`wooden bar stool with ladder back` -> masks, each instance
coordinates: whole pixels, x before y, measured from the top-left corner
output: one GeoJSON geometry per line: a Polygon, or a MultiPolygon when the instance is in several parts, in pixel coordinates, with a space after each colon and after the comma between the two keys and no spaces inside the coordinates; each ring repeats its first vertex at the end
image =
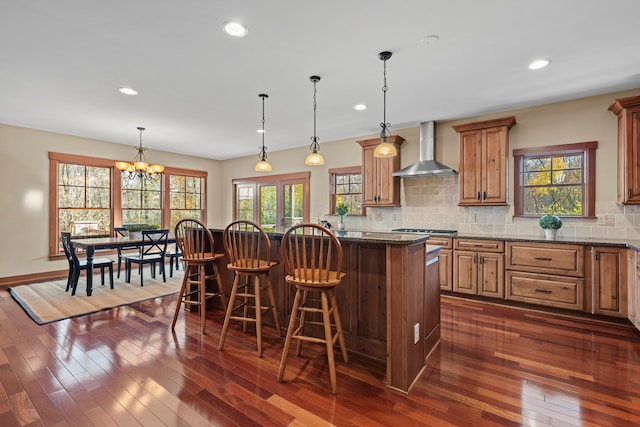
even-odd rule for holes
{"type": "Polygon", "coordinates": [[[214,239],[210,230],[200,221],[193,219],[183,219],[176,224],[175,229],[176,246],[181,251],[184,268],[184,276],[172,323],[171,330],[174,331],[179,312],[182,306],[189,307],[195,306],[199,307],[199,313],[201,321],[201,333],[206,334],[206,314],[207,302],[210,298],[219,297],[223,308],[226,312],[227,305],[219,267],[220,260],[225,256],[214,252],[214,239]],[[207,290],[207,283],[210,279],[216,281],[217,291],[207,290]]]}
{"type": "Polygon", "coordinates": [[[222,351],[229,325],[231,320],[243,321],[243,332],[246,332],[247,324],[253,322],[256,326],[256,332],[258,357],[262,357],[262,314],[271,310],[278,333],[282,337],[282,331],[272,286],[269,274],[272,268],[278,265],[279,261],[270,261],[271,243],[267,234],[256,224],[250,221],[239,220],[229,224],[223,234],[223,241],[226,252],[230,260],[227,268],[234,272],[234,279],[218,348],[222,351]],[[261,297],[261,291],[266,291],[269,305],[263,305],[261,297]],[[237,298],[241,298],[240,303],[236,304],[237,298]]]}
{"type": "Polygon", "coordinates": [[[293,339],[297,340],[297,356],[301,355],[302,341],[325,344],[327,355],[332,393],[337,394],[337,386],[334,355],[334,345],[338,340],[344,362],[349,363],[334,290],[339,285],[346,274],[341,271],[343,255],[342,246],[335,236],[326,228],[317,224],[299,224],[289,229],[283,237],[281,245],[282,259],[285,269],[285,283],[295,286],[296,290],[277,380],[282,383],[290,346],[293,339]],[[313,336],[312,328],[316,324],[316,330],[313,336]],[[322,332],[317,330],[319,325],[322,332]],[[333,324],[330,320],[333,315],[333,324]]]}

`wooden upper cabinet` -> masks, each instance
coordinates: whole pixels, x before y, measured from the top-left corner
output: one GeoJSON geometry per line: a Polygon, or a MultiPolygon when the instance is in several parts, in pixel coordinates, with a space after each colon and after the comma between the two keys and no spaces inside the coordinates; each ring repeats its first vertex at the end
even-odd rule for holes
{"type": "Polygon", "coordinates": [[[640,204],[640,96],[618,99],[610,105],[609,110],[618,115],[618,202],[625,204],[640,204]]]}
{"type": "Polygon", "coordinates": [[[388,158],[377,158],[373,155],[376,147],[380,142],[380,138],[357,141],[362,148],[362,166],[363,180],[362,184],[363,206],[400,206],[400,178],[392,176],[392,173],[400,169],[400,145],[404,142],[404,138],[397,136],[390,136],[387,141],[395,145],[399,155],[388,158]]]}
{"type": "Polygon", "coordinates": [[[459,169],[460,196],[459,205],[507,205],[508,152],[509,148],[508,137],[509,129],[517,122],[514,116],[505,118],[454,126],[453,129],[460,134],[460,164],[459,169]]]}

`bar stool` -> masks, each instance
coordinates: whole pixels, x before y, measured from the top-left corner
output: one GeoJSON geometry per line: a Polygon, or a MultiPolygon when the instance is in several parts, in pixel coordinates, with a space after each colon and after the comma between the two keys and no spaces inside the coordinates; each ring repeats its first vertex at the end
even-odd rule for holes
{"type": "Polygon", "coordinates": [[[256,332],[258,357],[262,357],[262,316],[263,312],[271,311],[274,317],[276,328],[281,337],[282,332],[269,273],[279,262],[270,260],[271,244],[268,235],[256,224],[250,221],[239,220],[229,224],[223,234],[223,239],[225,250],[230,259],[227,268],[234,272],[234,279],[218,348],[222,351],[230,320],[238,320],[243,322],[243,332],[246,332],[247,323],[251,322],[256,324],[256,332]],[[262,305],[260,293],[266,289],[269,300],[269,305],[262,305]],[[240,303],[236,304],[237,297],[243,298],[240,303]],[[241,284],[241,278],[245,279],[241,284]]]}
{"type": "Polygon", "coordinates": [[[283,237],[281,251],[286,274],[285,282],[297,287],[278,374],[278,382],[282,382],[292,338],[297,340],[297,356],[301,354],[302,341],[324,343],[326,347],[332,393],[337,393],[334,353],[334,344],[339,341],[344,362],[348,364],[348,359],[334,289],[339,285],[346,274],[341,271],[343,254],[340,242],[327,228],[317,224],[299,224],[289,229],[283,237]],[[309,335],[305,335],[305,325],[322,325],[324,332],[324,338],[309,335]],[[321,314],[322,322],[307,318],[319,316],[313,313],[321,314]],[[319,295],[320,308],[317,300],[309,297],[319,295]],[[333,335],[332,327],[337,331],[333,335]],[[332,314],[334,322],[330,323],[332,314]]]}
{"type": "Polygon", "coordinates": [[[182,305],[189,306],[198,306],[201,320],[201,331],[204,335],[206,329],[206,308],[207,300],[214,297],[220,297],[224,310],[227,306],[222,281],[218,264],[225,254],[215,254],[214,249],[214,240],[212,234],[201,221],[193,219],[183,219],[175,225],[175,236],[176,244],[182,254],[183,262],[185,266],[183,279],[175,311],[171,329],[174,330],[178,315],[182,305]],[[216,280],[217,292],[207,292],[206,286],[208,278],[216,280]],[[207,275],[207,267],[212,268],[212,273],[207,275]],[[193,298],[196,294],[198,298],[193,298]]]}

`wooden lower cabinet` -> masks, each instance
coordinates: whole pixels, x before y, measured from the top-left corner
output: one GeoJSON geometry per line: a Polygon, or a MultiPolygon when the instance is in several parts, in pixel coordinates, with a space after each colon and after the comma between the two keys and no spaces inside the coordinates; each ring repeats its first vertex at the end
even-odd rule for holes
{"type": "Polygon", "coordinates": [[[488,240],[455,240],[454,245],[455,249],[453,255],[453,291],[457,293],[504,298],[504,242],[488,240]]]}
{"type": "Polygon", "coordinates": [[[628,288],[629,292],[628,299],[628,318],[637,329],[640,329],[640,252],[629,248],[628,255],[628,272],[629,284],[628,288]]]}
{"type": "Polygon", "coordinates": [[[432,236],[432,235],[427,242],[428,245],[440,246],[442,248],[439,253],[439,285],[441,290],[446,291],[453,291],[453,239],[449,237],[432,236]]]}
{"type": "Polygon", "coordinates": [[[592,313],[617,317],[627,317],[628,310],[627,295],[628,282],[627,275],[627,263],[628,257],[626,248],[594,246],[587,248],[586,283],[592,285],[587,295],[585,311],[592,313]]]}
{"type": "Polygon", "coordinates": [[[509,300],[577,310],[582,310],[583,306],[583,299],[584,279],[567,276],[548,275],[537,273],[532,273],[517,271],[506,271],[506,299],[509,300]]]}

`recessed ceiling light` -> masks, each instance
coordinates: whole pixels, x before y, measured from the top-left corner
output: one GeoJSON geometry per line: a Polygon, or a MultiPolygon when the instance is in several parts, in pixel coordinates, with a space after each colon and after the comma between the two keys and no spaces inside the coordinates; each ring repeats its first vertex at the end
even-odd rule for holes
{"type": "Polygon", "coordinates": [[[358,104],[354,106],[354,109],[358,111],[366,110],[367,109],[367,105],[365,104],[358,104]]]}
{"type": "Polygon", "coordinates": [[[534,61],[529,64],[528,68],[531,70],[535,70],[543,68],[549,65],[550,61],[546,59],[540,59],[534,61]]]}
{"type": "Polygon", "coordinates": [[[260,133],[266,133],[266,130],[261,129],[257,129],[257,131],[255,132],[260,133]]]}
{"type": "Polygon", "coordinates": [[[120,87],[118,90],[122,93],[128,95],[137,95],[138,93],[137,91],[131,88],[125,87],[120,87]]]}
{"type": "Polygon", "coordinates": [[[242,37],[246,36],[248,32],[248,28],[241,24],[236,22],[225,22],[223,27],[225,32],[230,35],[236,37],[242,37]]]}
{"type": "Polygon", "coordinates": [[[420,40],[422,45],[431,45],[436,44],[439,40],[439,36],[437,35],[427,35],[420,40]]]}

